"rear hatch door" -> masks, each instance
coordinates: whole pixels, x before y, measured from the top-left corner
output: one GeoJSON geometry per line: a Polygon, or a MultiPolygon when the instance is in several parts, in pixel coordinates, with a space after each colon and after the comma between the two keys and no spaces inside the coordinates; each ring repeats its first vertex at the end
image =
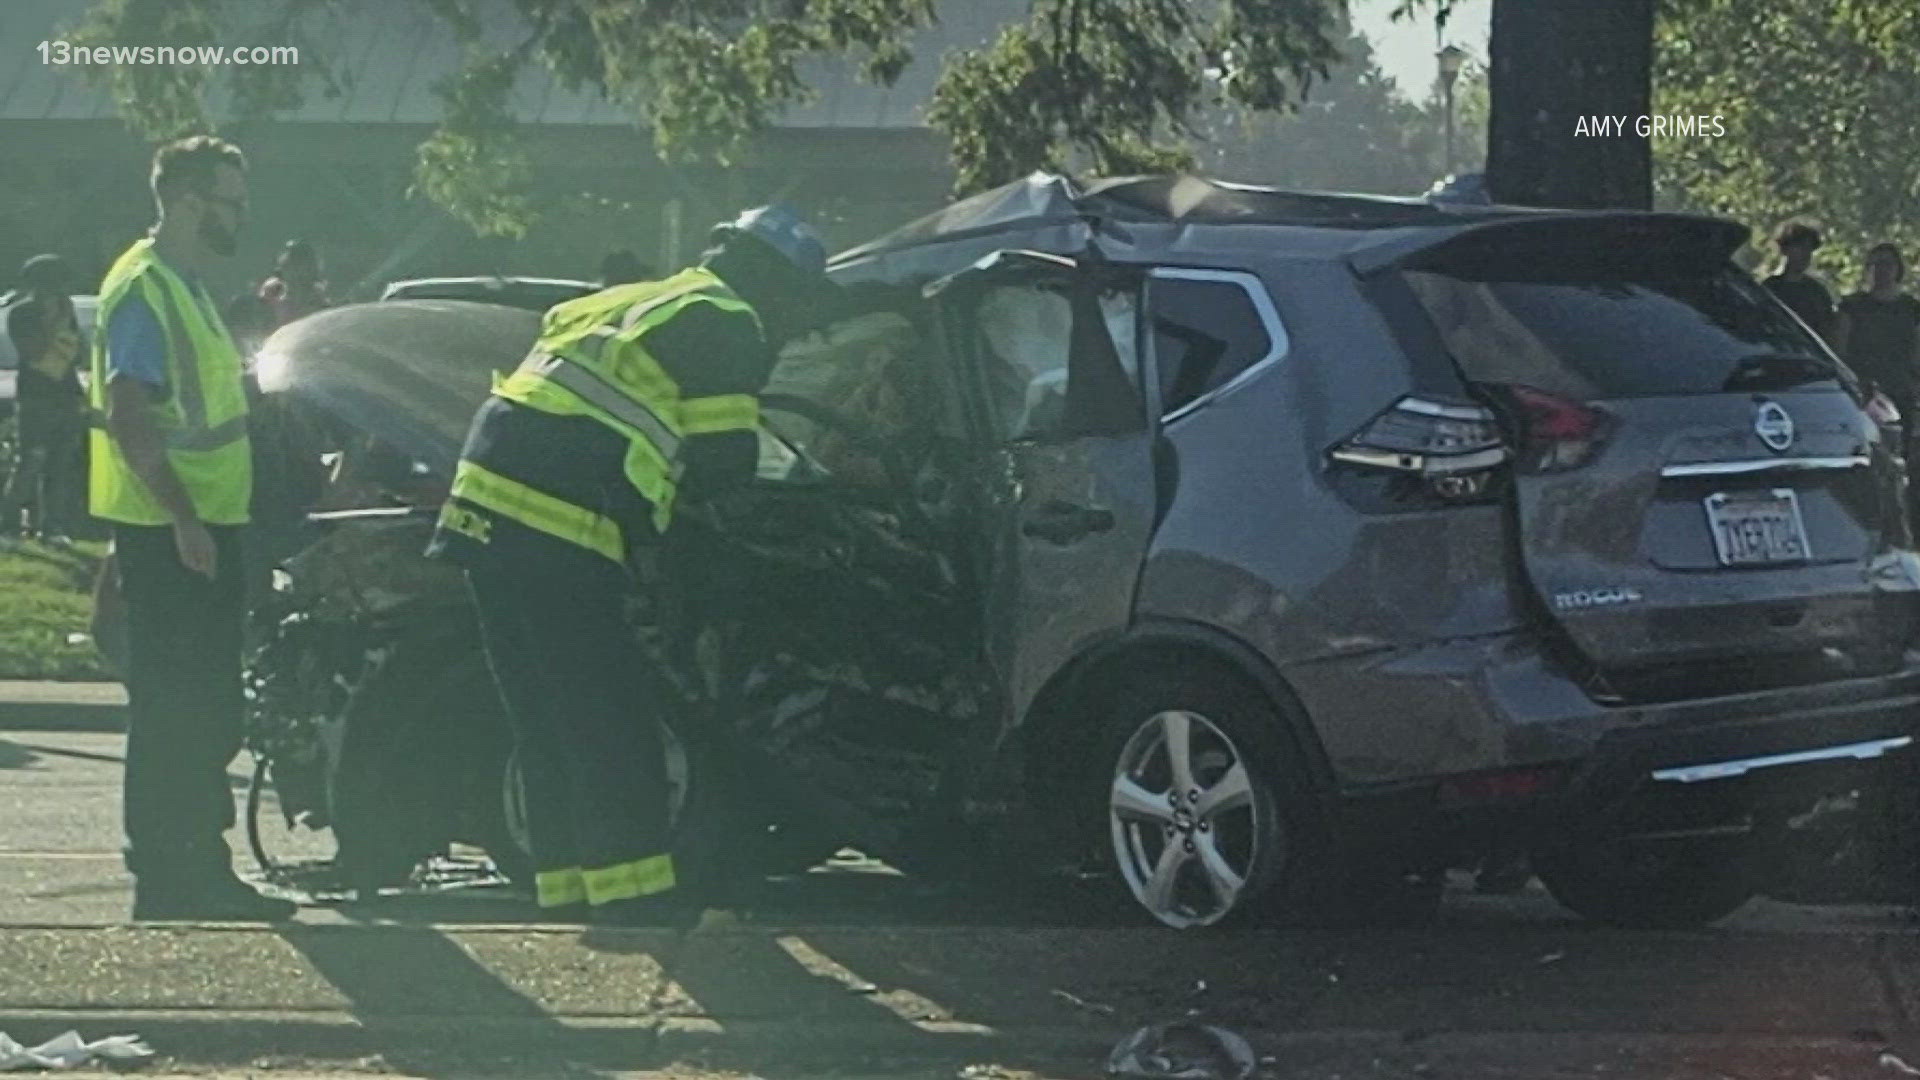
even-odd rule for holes
{"type": "Polygon", "coordinates": [[[1514,448],[1512,494],[1519,560],[1545,619],[1592,672],[1641,696],[1669,697],[1888,670],[1913,634],[1912,562],[1900,500],[1902,472],[1882,431],[1858,401],[1853,378],[1823,345],[1729,259],[1729,234],[1693,219],[1622,215],[1564,221],[1544,218],[1476,230],[1405,261],[1395,270],[1417,298],[1462,377],[1501,414],[1514,448]]]}

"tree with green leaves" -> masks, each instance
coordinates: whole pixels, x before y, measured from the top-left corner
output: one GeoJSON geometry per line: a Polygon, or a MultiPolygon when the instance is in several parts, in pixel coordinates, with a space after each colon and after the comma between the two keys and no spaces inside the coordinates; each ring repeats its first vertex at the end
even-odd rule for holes
{"type": "MultiPolygon", "coordinates": [[[[668,162],[734,162],[750,151],[755,136],[809,96],[802,65],[820,58],[857,59],[869,78],[888,82],[910,61],[910,36],[936,16],[935,0],[385,0],[426,5],[467,46],[469,61],[435,84],[446,108],[442,126],[418,149],[416,189],[485,235],[519,235],[537,211],[528,183],[532,167],[508,106],[512,87],[527,64],[544,63],[570,88],[591,90],[627,109],[668,162]],[[514,27],[511,44],[499,43],[503,22],[514,27]]],[[[1336,20],[1345,0],[1033,0],[1029,15],[986,46],[951,57],[929,110],[929,121],[950,139],[961,191],[978,190],[1043,167],[1124,173],[1187,164],[1198,123],[1217,106],[1272,112],[1293,109],[1339,56],[1336,20]]],[[[235,119],[272,116],[313,92],[338,92],[338,63],[312,29],[317,17],[377,0],[95,0],[74,44],[186,45],[269,39],[301,48],[299,67],[222,68],[128,67],[98,69],[132,128],[150,140],[217,127],[206,106],[214,75],[229,81],[235,119]]]]}
{"type": "MultiPolygon", "coordinates": [[[[418,190],[484,235],[520,235],[535,213],[529,182],[532,166],[509,109],[510,91],[528,64],[547,63],[565,86],[591,89],[624,108],[650,133],[659,156],[670,162],[735,161],[755,136],[808,96],[801,65],[818,57],[856,57],[870,78],[891,81],[909,61],[907,38],[932,17],[932,0],[97,0],[71,39],[77,45],[214,45],[237,40],[285,42],[300,48],[300,66],[218,68],[235,103],[225,121],[241,122],[295,107],[308,92],[338,93],[340,61],[313,29],[324,15],[350,15],[380,2],[415,2],[431,10],[466,49],[466,64],[441,76],[434,88],[446,107],[441,127],[420,147],[415,172],[418,190]],[[502,26],[511,28],[510,44],[501,44],[502,26]]],[[[106,83],[123,117],[139,135],[154,140],[220,127],[207,107],[212,71],[193,67],[117,65],[88,71],[106,83]]]]}
{"type": "MultiPolygon", "coordinates": [[[[1203,128],[1195,153],[1201,171],[1231,179],[1297,189],[1407,195],[1421,192],[1449,170],[1444,160],[1445,113],[1438,81],[1423,101],[1408,100],[1376,63],[1371,43],[1361,34],[1349,31],[1342,47],[1343,59],[1328,70],[1298,109],[1284,114],[1227,108],[1203,128]]],[[[1469,65],[1456,86],[1459,158],[1465,172],[1477,168],[1484,139],[1485,69],[1469,65]]]]}
{"type": "Polygon", "coordinates": [[[1656,167],[1663,199],[1674,205],[1733,217],[1753,225],[1763,237],[1788,218],[1811,218],[1827,232],[1829,242],[1816,256],[1820,269],[1843,284],[1852,281],[1866,245],[1892,239],[1910,252],[1920,251],[1920,156],[1920,110],[1920,18],[1909,6],[1805,0],[1694,0],[1664,15],[1659,28],[1656,107],[1665,112],[1723,116],[1724,137],[1662,140],[1656,167]]]}
{"type": "Polygon", "coordinates": [[[1192,163],[1191,143],[1210,110],[1226,107],[1257,114],[1292,111],[1338,59],[1343,0],[1036,0],[1030,20],[1007,28],[984,49],[962,52],[950,60],[928,112],[929,122],[951,139],[961,193],[993,186],[1039,168],[1117,175],[1185,168],[1192,163]]]}

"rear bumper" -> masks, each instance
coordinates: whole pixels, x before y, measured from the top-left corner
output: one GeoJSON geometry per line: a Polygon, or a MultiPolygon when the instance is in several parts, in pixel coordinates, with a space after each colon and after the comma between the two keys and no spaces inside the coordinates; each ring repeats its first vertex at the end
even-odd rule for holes
{"type": "MultiPolygon", "coordinates": [[[[1870,683],[1892,683],[1882,695],[1855,696],[1861,688],[1840,684],[1833,689],[1848,700],[1781,711],[1754,709],[1746,715],[1708,719],[1682,716],[1644,726],[1608,732],[1544,816],[1560,835],[1616,835],[1705,828],[1779,816],[1801,809],[1818,797],[1870,781],[1881,767],[1915,751],[1920,697],[1920,670],[1870,683]]],[[[1765,700],[1775,695],[1742,695],[1765,700]]]]}
{"type": "Polygon", "coordinates": [[[1447,806],[1439,795],[1447,776],[1348,789],[1337,796],[1336,819],[1352,842],[1394,859],[1446,851],[1450,858],[1503,846],[1539,850],[1599,837],[1671,834],[1747,827],[1801,812],[1821,797],[1873,782],[1884,769],[1920,753],[1920,654],[1914,654],[1903,669],[1891,675],[1664,705],[1605,710],[1513,732],[1507,767],[1547,766],[1556,772],[1551,793],[1505,805],[1447,806]]]}

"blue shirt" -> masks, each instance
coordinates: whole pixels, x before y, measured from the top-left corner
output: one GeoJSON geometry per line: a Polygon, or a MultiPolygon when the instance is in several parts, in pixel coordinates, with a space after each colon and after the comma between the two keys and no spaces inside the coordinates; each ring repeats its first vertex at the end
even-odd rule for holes
{"type": "Polygon", "coordinates": [[[166,337],[158,316],[143,296],[133,293],[124,297],[115,307],[106,328],[106,367],[108,379],[124,376],[143,383],[163,397],[169,392],[166,337]]]}
{"type": "MultiPolygon", "coordinates": [[[[157,313],[138,291],[130,291],[115,308],[107,326],[107,349],[106,366],[108,380],[124,375],[145,384],[164,400],[170,393],[167,357],[167,339],[157,313]]],[[[195,301],[203,306],[203,315],[214,306],[197,278],[180,275],[195,301]]]]}

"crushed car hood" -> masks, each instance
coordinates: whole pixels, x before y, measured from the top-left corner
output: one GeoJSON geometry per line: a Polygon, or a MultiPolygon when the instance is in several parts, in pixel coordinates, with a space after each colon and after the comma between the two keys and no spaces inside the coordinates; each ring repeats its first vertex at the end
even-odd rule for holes
{"type": "Polygon", "coordinates": [[[255,370],[264,393],[283,394],[364,433],[374,435],[441,476],[451,476],[473,415],[489,394],[493,374],[505,375],[519,363],[537,338],[541,315],[505,306],[459,301],[419,300],[350,305],[317,313],[280,329],[261,347],[255,370]]]}

